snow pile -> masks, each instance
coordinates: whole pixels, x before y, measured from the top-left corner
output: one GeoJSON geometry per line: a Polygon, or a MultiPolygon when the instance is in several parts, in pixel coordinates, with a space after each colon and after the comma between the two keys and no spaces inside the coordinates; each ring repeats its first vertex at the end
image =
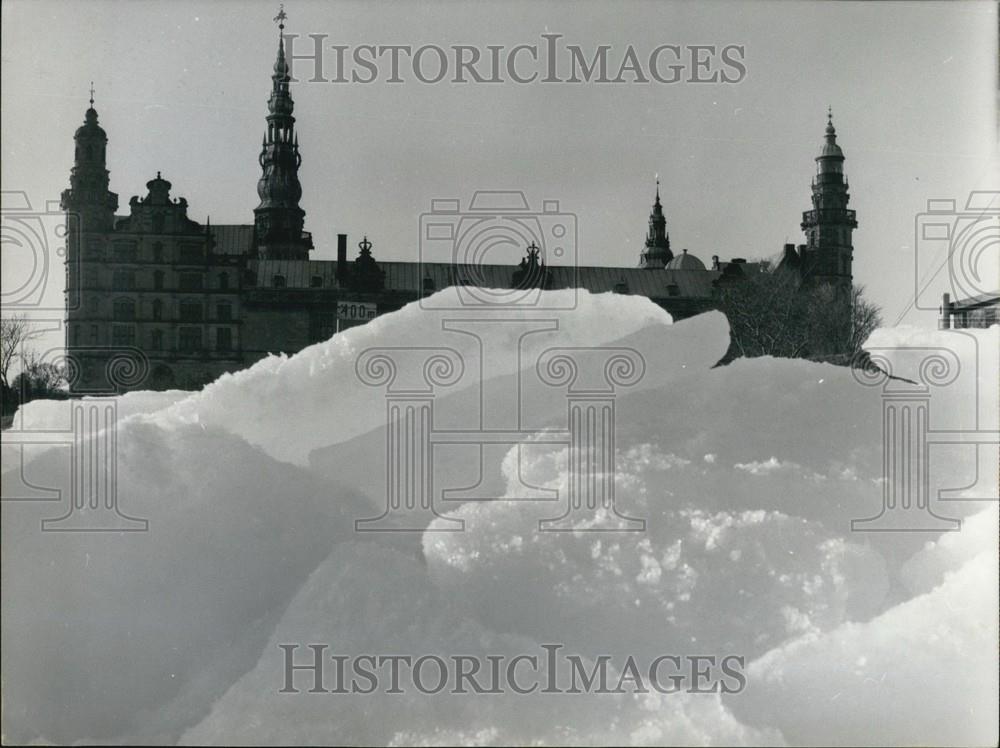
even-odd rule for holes
{"type": "MultiPolygon", "coordinates": [[[[751,722],[777,726],[791,743],[815,742],[819,725],[826,725],[822,739],[829,744],[846,745],[872,744],[989,745],[997,743],[998,700],[996,645],[997,639],[997,552],[995,538],[992,546],[946,574],[942,583],[933,590],[901,604],[866,623],[849,623],[822,635],[795,640],[765,655],[749,667],[749,678],[753,685],[736,711],[751,722]]],[[[996,533],[997,513],[989,510],[985,518],[996,533]]]]}
{"type": "MultiPolygon", "coordinates": [[[[7,740],[268,744],[622,743],[627,744],[996,743],[997,504],[955,500],[945,514],[965,521],[957,533],[853,533],[850,521],[876,515],[882,500],[882,383],[860,382],[847,369],[801,361],[756,359],[712,369],[728,345],[724,318],[710,313],[676,324],[644,298],[581,295],[576,311],[549,314],[559,328],[524,335],[530,316],[481,338],[448,330],[449,314],[410,307],[287,358],[270,358],[191,395],[134,393],[119,404],[118,494],[124,511],[149,520],[149,533],[42,533],[39,521],[59,514],[52,503],[3,503],[3,720],[7,740]],[[592,665],[606,655],[610,684],[624,682],[628,657],[643,666],[661,656],[740,656],[747,688],[690,694],[690,673],[678,692],[479,694],[458,691],[387,693],[384,676],[373,694],[310,692],[311,673],[293,672],[296,693],[285,692],[289,645],[296,664],[310,662],[310,643],[342,656],[464,657],[476,662],[543,654],[554,645],[592,665]],[[498,393],[519,392],[519,413],[492,412],[535,434],[522,448],[438,444],[434,452],[434,490],[453,488],[455,501],[434,501],[442,517],[413,534],[355,533],[354,522],[386,510],[386,390],[359,381],[355,361],[369,347],[447,346],[459,355],[466,376],[436,393],[434,428],[472,428],[498,393]],[[639,351],[644,375],[615,394],[615,510],[645,522],[644,532],[539,532],[539,523],[559,516],[570,481],[571,447],[547,438],[567,424],[566,391],[540,385],[537,356],[548,349],[599,346],[639,351]],[[437,532],[459,518],[465,532],[437,532]]],[[[932,428],[989,429],[997,417],[968,404],[991,406],[982,367],[997,358],[997,328],[977,334],[881,332],[872,339],[896,375],[918,381],[921,366],[898,348],[954,348],[960,375],[931,391],[932,428]]],[[[948,459],[932,463],[934,489],[955,489],[967,499],[996,488],[996,464],[982,448],[935,444],[948,459]]],[[[24,469],[35,485],[66,485],[66,453],[53,450],[36,455],[24,469]]],[[[50,403],[27,411],[32,423],[55,423],[50,403]]],[[[576,671],[562,658],[551,669],[563,683],[576,671]]]]}

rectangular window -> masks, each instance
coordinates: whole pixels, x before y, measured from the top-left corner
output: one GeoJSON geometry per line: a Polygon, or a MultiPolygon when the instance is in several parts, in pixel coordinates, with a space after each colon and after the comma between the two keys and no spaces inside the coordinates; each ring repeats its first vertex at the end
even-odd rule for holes
{"type": "Polygon", "coordinates": [[[179,247],[179,258],[181,263],[190,264],[200,264],[203,259],[203,253],[201,245],[184,244],[179,247]]]}
{"type": "Polygon", "coordinates": [[[230,303],[226,302],[221,302],[217,304],[216,311],[216,316],[219,321],[230,321],[232,318],[232,307],[230,303]]]}
{"type": "Polygon", "coordinates": [[[161,351],[163,347],[163,334],[162,330],[154,330],[151,334],[151,349],[154,351],[161,351]]]}
{"type": "Polygon", "coordinates": [[[137,255],[137,242],[116,242],[114,245],[114,260],[117,262],[135,262],[137,255]]]}
{"type": "Polygon", "coordinates": [[[114,346],[133,346],[135,342],[135,328],[131,325],[119,325],[115,324],[112,329],[112,342],[114,346]]]}
{"type": "Polygon", "coordinates": [[[136,318],[136,304],[134,300],[129,298],[116,299],[113,303],[113,318],[116,320],[132,320],[136,318]]]}
{"type": "Polygon", "coordinates": [[[180,319],[183,321],[200,321],[202,318],[202,306],[201,302],[183,301],[180,305],[180,319]]]}
{"type": "Polygon", "coordinates": [[[113,290],[131,290],[135,288],[135,274],[134,270],[118,268],[113,273],[113,290]]]}
{"type": "Polygon", "coordinates": [[[179,286],[181,290],[201,290],[203,287],[203,276],[199,273],[181,273],[179,277],[179,286]]]}
{"type": "Polygon", "coordinates": [[[232,350],[232,332],[231,328],[220,328],[222,327],[216,329],[216,347],[218,351],[228,351],[232,350]]]}
{"type": "Polygon", "coordinates": [[[179,347],[181,351],[188,352],[199,351],[202,347],[202,330],[199,328],[181,328],[179,332],[179,347]]]}

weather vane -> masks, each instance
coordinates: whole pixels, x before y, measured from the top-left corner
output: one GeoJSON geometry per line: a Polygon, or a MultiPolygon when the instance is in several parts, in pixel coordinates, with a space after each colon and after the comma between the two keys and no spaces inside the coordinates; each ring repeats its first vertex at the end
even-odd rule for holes
{"type": "Polygon", "coordinates": [[[94,83],[92,80],[90,83],[90,103],[91,107],[93,107],[94,101],[94,95],[95,91],[94,87],[94,83]]]}
{"type": "Polygon", "coordinates": [[[280,5],[278,14],[274,17],[273,21],[279,23],[279,29],[283,31],[284,25],[284,20],[288,17],[284,10],[284,5],[282,2],[280,5]]]}

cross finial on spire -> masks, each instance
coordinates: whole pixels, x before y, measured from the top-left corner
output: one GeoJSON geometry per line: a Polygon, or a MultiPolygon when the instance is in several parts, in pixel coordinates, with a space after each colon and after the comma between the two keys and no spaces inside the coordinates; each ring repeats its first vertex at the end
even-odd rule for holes
{"type": "Polygon", "coordinates": [[[279,25],[279,30],[284,30],[284,20],[288,17],[284,10],[284,6],[282,2],[280,5],[278,14],[274,17],[273,21],[277,22],[279,25]]]}
{"type": "Polygon", "coordinates": [[[91,108],[93,108],[94,102],[94,95],[95,91],[94,87],[94,83],[92,80],[90,83],[90,97],[89,101],[91,108]]]}

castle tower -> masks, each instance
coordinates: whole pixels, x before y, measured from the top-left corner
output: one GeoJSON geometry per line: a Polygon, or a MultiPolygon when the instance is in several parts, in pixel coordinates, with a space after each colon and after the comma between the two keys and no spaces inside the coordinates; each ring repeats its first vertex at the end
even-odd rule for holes
{"type": "Polygon", "coordinates": [[[74,134],[74,162],[70,176],[70,187],[62,192],[60,206],[66,214],[65,299],[65,347],[68,361],[81,375],[69,384],[75,390],[84,384],[84,379],[94,377],[96,348],[99,340],[97,333],[88,333],[100,323],[88,317],[93,313],[92,307],[84,307],[83,289],[98,270],[104,255],[105,237],[113,231],[119,196],[109,190],[109,173],[106,167],[107,135],[98,123],[98,114],[94,106],[94,90],[91,84],[89,107],[86,111],[84,123],[74,134]]]}
{"type": "MultiPolygon", "coordinates": [[[[109,191],[109,173],[106,167],[107,135],[98,123],[98,113],[94,110],[93,87],[90,92],[90,107],[86,110],[84,124],[76,130],[74,137],[75,145],[74,163],[70,177],[70,188],[62,192],[60,207],[74,218],[68,224],[71,229],[77,225],[82,233],[110,231],[113,226],[114,214],[118,206],[118,195],[109,191]]],[[[67,246],[76,249],[82,244],[78,241],[69,242],[67,246]]]]}
{"type": "Polygon", "coordinates": [[[659,179],[656,179],[656,196],[649,219],[649,226],[644,249],[640,256],[640,268],[649,269],[663,269],[673,257],[670,247],[669,237],[666,230],[666,222],[660,199],[659,188],[659,179]]]}
{"type": "Polygon", "coordinates": [[[829,111],[824,143],[820,155],[816,158],[817,173],[812,183],[812,210],[804,212],[801,227],[806,235],[807,243],[803,251],[801,267],[804,281],[813,284],[828,284],[840,289],[849,290],[852,282],[852,257],[853,253],[852,232],[857,226],[855,211],[848,209],[849,196],[848,185],[843,172],[844,153],[836,141],[836,132],[829,111]]]}
{"type": "Polygon", "coordinates": [[[301,157],[294,128],[293,103],[289,90],[290,69],[285,57],[283,32],[286,15],[282,8],[275,20],[279,22],[279,48],[273,69],[271,94],[268,104],[267,127],[259,159],[263,171],[256,188],[261,201],[255,210],[255,248],[259,258],[307,259],[312,246],[311,236],[303,230],[305,212],[298,206],[303,191],[298,176],[301,157]]]}

